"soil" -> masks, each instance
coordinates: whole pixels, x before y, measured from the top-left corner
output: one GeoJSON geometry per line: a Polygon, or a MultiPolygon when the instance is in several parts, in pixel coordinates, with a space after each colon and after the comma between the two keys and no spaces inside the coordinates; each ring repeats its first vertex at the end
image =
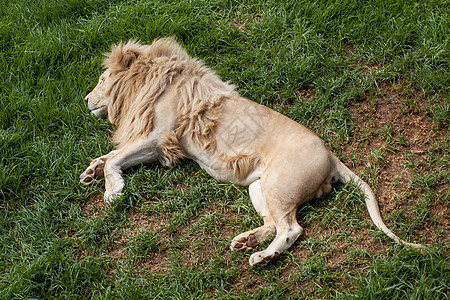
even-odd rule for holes
{"type": "MultiPolygon", "coordinates": [[[[417,175],[439,171],[440,166],[433,166],[431,161],[433,156],[442,156],[441,150],[436,149],[436,145],[449,137],[445,129],[437,127],[433,122],[427,109],[428,103],[423,93],[404,81],[392,85],[385,83],[380,83],[380,93],[376,95],[368,95],[360,102],[351,104],[351,109],[355,126],[353,139],[344,145],[344,161],[352,162],[352,169],[358,174],[363,174],[368,170],[373,170],[372,165],[376,163],[371,160],[370,153],[375,149],[381,149],[383,153],[383,161],[377,165],[381,167],[374,185],[381,212],[389,213],[404,207],[408,211],[413,211],[414,206],[417,195],[422,195],[425,191],[412,185],[417,175]],[[386,138],[382,132],[391,127],[393,137],[386,138]],[[412,157],[414,168],[407,167],[408,157],[412,157]],[[355,153],[361,154],[358,160],[351,160],[355,153]],[[397,138],[399,142],[392,147],[390,141],[397,138]]],[[[430,212],[432,217],[438,221],[433,224],[426,224],[426,228],[414,228],[421,231],[421,243],[432,243],[436,241],[436,233],[439,229],[444,231],[444,236],[450,237],[450,229],[448,216],[449,207],[438,203],[439,198],[435,197],[431,202],[430,212]]],[[[449,188],[443,177],[439,182],[433,187],[438,195],[444,196],[449,188]]],[[[408,218],[415,218],[414,213],[409,213],[408,218]]]]}

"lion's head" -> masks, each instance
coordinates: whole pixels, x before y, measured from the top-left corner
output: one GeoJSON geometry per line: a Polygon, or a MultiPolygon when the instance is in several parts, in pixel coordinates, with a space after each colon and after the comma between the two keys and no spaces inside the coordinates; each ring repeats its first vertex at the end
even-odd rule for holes
{"type": "MultiPolygon", "coordinates": [[[[88,107],[92,114],[104,118],[111,115],[110,108],[113,101],[114,95],[112,95],[111,90],[116,83],[118,78],[120,78],[119,74],[123,74],[127,72],[139,56],[143,54],[147,47],[140,45],[134,41],[129,41],[127,44],[121,43],[113,46],[111,52],[105,55],[107,56],[104,62],[105,71],[100,77],[98,82],[94,89],[85,97],[88,107]]],[[[114,120],[109,119],[113,122],[114,120]]]]}
{"type": "Polygon", "coordinates": [[[108,106],[110,102],[110,97],[106,97],[106,93],[107,88],[105,88],[109,83],[109,79],[110,75],[108,70],[101,75],[97,84],[93,90],[85,97],[85,99],[88,105],[89,111],[93,114],[99,117],[105,118],[108,114],[108,106]]]}
{"type": "Polygon", "coordinates": [[[171,89],[176,95],[178,102],[177,106],[173,107],[177,115],[175,134],[178,139],[185,134],[189,134],[193,140],[203,145],[205,149],[214,148],[215,142],[213,132],[220,114],[222,98],[236,95],[235,89],[231,84],[223,82],[215,73],[198,60],[191,58],[185,50],[172,38],[156,39],[151,45],[144,45],[132,40],[126,43],[120,43],[112,47],[111,52],[107,54],[103,64],[106,70],[100,77],[97,85],[86,97],[89,109],[94,115],[107,118],[115,127],[113,138],[113,143],[120,147],[133,140],[149,134],[154,126],[155,103],[174,94],[166,93],[171,89]]]}

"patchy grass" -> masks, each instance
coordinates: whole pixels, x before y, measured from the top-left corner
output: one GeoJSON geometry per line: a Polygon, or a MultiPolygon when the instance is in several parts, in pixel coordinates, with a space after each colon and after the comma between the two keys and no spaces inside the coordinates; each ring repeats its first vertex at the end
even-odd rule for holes
{"type": "Polygon", "coordinates": [[[6,1],[0,8],[0,137],[0,297],[6,299],[36,298],[163,299],[217,298],[226,299],[272,298],[277,299],[301,298],[447,299],[449,294],[449,133],[449,3],[440,1],[425,1],[414,3],[407,1],[228,1],[107,1],[103,0],[35,1],[6,1]],[[386,223],[401,237],[410,241],[431,245],[426,255],[396,245],[371,223],[358,189],[351,185],[337,186],[332,194],[299,207],[298,218],[304,229],[303,235],[279,260],[266,266],[250,268],[247,263],[250,253],[231,253],[228,245],[235,235],[260,225],[261,220],[252,207],[246,189],[213,180],[193,162],[185,161],[169,171],[155,164],[133,168],[125,172],[125,196],[109,208],[102,200],[103,185],[88,187],[79,185],[78,178],[91,159],[112,150],[108,140],[113,126],[88,114],[83,98],[96,82],[101,70],[102,55],[112,43],[133,38],[149,44],[154,38],[174,35],[191,54],[207,62],[225,79],[237,85],[242,95],[279,111],[317,132],[340,158],[374,188],[386,223]]]}

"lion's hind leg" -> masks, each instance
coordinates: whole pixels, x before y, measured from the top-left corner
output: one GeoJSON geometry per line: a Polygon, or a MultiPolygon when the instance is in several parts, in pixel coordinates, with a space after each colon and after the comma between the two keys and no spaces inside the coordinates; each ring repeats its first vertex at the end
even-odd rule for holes
{"type": "Polygon", "coordinates": [[[263,194],[262,195],[260,180],[257,180],[249,186],[249,192],[252,203],[259,215],[263,216],[264,225],[255,229],[242,233],[237,236],[232,240],[230,248],[231,250],[242,251],[252,251],[261,243],[267,239],[271,236],[275,234],[275,225],[267,207],[263,194]]]}
{"type": "Polygon", "coordinates": [[[276,234],[275,238],[265,250],[257,252],[251,255],[249,261],[250,265],[263,264],[277,259],[281,253],[288,249],[298,238],[301,234],[303,230],[297,222],[296,215],[297,207],[285,207],[280,203],[276,203],[276,206],[272,206],[268,203],[269,208],[276,226],[276,234]]]}
{"type": "Polygon", "coordinates": [[[272,223],[275,227],[276,234],[274,239],[265,250],[254,253],[250,256],[249,261],[250,265],[264,264],[277,259],[281,253],[290,248],[301,234],[303,230],[297,221],[297,209],[300,202],[299,199],[307,198],[308,196],[313,194],[313,190],[309,186],[310,182],[301,180],[301,176],[297,176],[294,172],[284,169],[281,171],[275,168],[263,175],[261,181],[261,189],[265,202],[265,206],[271,219],[272,223]],[[296,177],[296,181],[291,179],[296,177]]]}

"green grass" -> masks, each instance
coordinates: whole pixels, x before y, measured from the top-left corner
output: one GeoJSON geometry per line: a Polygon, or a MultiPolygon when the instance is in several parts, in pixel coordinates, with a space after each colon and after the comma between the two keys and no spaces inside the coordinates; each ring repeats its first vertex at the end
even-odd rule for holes
{"type": "MultiPolygon", "coordinates": [[[[450,283],[448,224],[450,67],[449,63],[450,5],[449,1],[260,1],[201,0],[175,1],[35,0],[3,1],[0,7],[0,198],[0,299],[179,299],[352,298],[375,299],[449,299],[450,283]],[[83,98],[92,89],[101,73],[102,54],[115,42],[134,38],[146,43],[163,36],[175,36],[193,56],[198,57],[214,68],[222,78],[237,85],[242,95],[279,111],[317,132],[331,148],[375,188],[392,187],[396,197],[383,201],[383,217],[393,230],[408,240],[430,244],[430,253],[423,255],[394,244],[374,227],[369,220],[359,191],[353,185],[338,186],[332,194],[299,207],[298,218],[307,233],[275,263],[251,269],[247,264],[249,253],[231,253],[228,248],[233,235],[260,225],[261,221],[252,207],[245,189],[213,180],[194,163],[186,161],[169,170],[155,164],[133,168],[125,173],[125,196],[111,207],[101,206],[102,185],[87,187],[78,184],[78,177],[92,159],[112,150],[109,139],[113,126],[88,114],[83,98]],[[363,127],[359,121],[378,123],[374,112],[381,104],[390,105],[396,85],[404,112],[399,118],[409,123],[400,128],[394,123],[363,127]],[[420,132],[414,141],[409,134],[414,120],[418,120],[432,132],[420,132]],[[380,179],[396,159],[401,162],[401,171],[380,179]],[[359,120],[352,116],[367,105],[359,120]]],[[[381,197],[392,190],[378,192],[381,197]]]]}

